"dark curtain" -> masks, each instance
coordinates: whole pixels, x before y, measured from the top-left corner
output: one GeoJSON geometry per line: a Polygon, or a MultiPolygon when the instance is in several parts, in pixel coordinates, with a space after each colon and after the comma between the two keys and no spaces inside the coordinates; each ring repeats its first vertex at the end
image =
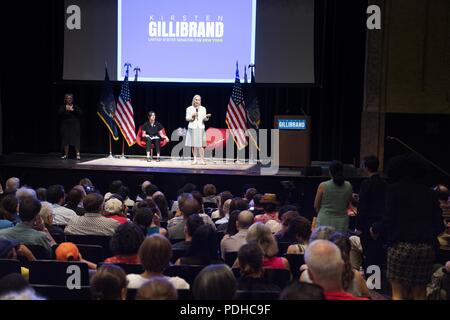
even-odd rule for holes
{"type": "MultiPolygon", "coordinates": [[[[101,92],[102,82],[92,81],[62,81],[63,34],[64,14],[63,0],[9,2],[7,8],[1,8],[2,37],[9,50],[2,50],[6,57],[1,66],[1,86],[3,110],[4,153],[19,152],[46,153],[60,151],[59,122],[56,110],[63,101],[64,92],[73,92],[76,102],[83,110],[81,151],[85,153],[108,153],[108,135],[105,127],[95,113],[101,92]]],[[[325,161],[339,158],[346,163],[358,163],[360,136],[360,120],[363,101],[363,91],[365,56],[365,29],[367,1],[316,0],[315,42],[316,85],[274,85],[258,84],[257,92],[262,115],[262,127],[272,128],[274,114],[300,114],[304,112],[312,117],[312,142],[311,159],[325,161]]],[[[213,115],[208,125],[216,127],[225,127],[225,115],[232,84],[193,84],[131,83],[131,95],[137,126],[146,121],[145,112],[151,109],[156,110],[158,119],[170,132],[179,127],[185,127],[184,113],[194,94],[200,94],[204,104],[213,115]]],[[[136,146],[126,150],[126,154],[144,154],[144,150],[136,146]]],[[[120,82],[114,82],[113,87],[116,97],[120,90],[120,82]]],[[[115,143],[113,153],[120,153],[121,143],[115,143]]],[[[169,154],[170,146],[162,152],[169,154]]]]}

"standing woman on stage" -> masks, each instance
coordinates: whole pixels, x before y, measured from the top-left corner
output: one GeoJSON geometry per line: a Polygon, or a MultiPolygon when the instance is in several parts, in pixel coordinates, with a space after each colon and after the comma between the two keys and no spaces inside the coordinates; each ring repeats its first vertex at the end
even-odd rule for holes
{"type": "Polygon", "coordinates": [[[208,121],[211,115],[206,113],[206,108],[201,105],[201,97],[198,95],[194,95],[191,106],[187,107],[186,112],[186,119],[189,123],[186,138],[186,146],[192,147],[192,151],[194,158],[193,164],[197,164],[197,150],[200,157],[200,164],[205,164],[204,157],[204,148],[206,145],[206,139],[205,126],[204,122],[208,121]]]}
{"type": "Polygon", "coordinates": [[[76,151],[76,159],[80,161],[80,122],[79,118],[82,113],[81,109],[76,105],[73,104],[73,94],[66,93],[64,99],[64,104],[60,108],[58,113],[61,118],[61,133],[62,145],[64,149],[64,156],[62,156],[62,159],[67,159],[70,145],[74,146],[76,151]]]}

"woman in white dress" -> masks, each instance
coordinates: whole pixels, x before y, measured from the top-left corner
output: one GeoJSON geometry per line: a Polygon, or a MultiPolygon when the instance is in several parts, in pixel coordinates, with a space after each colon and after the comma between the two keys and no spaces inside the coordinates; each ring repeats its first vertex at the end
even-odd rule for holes
{"type": "Polygon", "coordinates": [[[201,105],[201,97],[198,95],[194,95],[191,106],[187,107],[186,112],[186,119],[189,123],[188,126],[188,130],[186,136],[186,146],[192,147],[192,151],[194,159],[192,164],[197,164],[197,150],[200,157],[199,164],[205,164],[204,157],[204,148],[206,145],[206,139],[205,126],[204,122],[208,121],[211,115],[206,113],[206,108],[201,105]]]}

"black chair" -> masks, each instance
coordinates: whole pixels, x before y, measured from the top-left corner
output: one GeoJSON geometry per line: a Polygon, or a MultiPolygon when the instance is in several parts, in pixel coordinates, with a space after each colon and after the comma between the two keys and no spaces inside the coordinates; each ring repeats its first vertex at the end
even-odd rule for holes
{"type": "Polygon", "coordinates": [[[188,289],[178,289],[177,292],[178,296],[178,300],[180,301],[193,300],[193,298],[192,291],[188,289]]]}
{"type": "Polygon", "coordinates": [[[111,237],[109,236],[87,235],[66,235],[66,241],[71,242],[78,244],[96,245],[100,245],[103,249],[105,257],[109,257],[113,255],[110,249],[110,243],[111,237]]]}
{"type": "Polygon", "coordinates": [[[235,268],[237,267],[233,268],[232,267],[232,271],[236,279],[240,277],[241,277],[241,273],[240,268],[235,268]]]}
{"type": "Polygon", "coordinates": [[[56,243],[58,244],[62,243],[66,241],[66,238],[64,234],[51,234],[53,233],[50,234],[56,243]]]}
{"type": "Polygon", "coordinates": [[[76,244],[78,248],[83,259],[87,259],[86,260],[94,263],[98,263],[104,261],[105,257],[103,248],[99,245],[76,244]]]}
{"type": "Polygon", "coordinates": [[[45,247],[39,245],[35,245],[25,244],[26,247],[33,253],[34,257],[38,260],[45,260],[52,259],[52,253],[48,251],[45,247]]]}
{"type": "Polygon", "coordinates": [[[290,267],[292,273],[293,279],[299,279],[300,275],[300,267],[305,263],[304,260],[304,255],[302,254],[285,254],[284,257],[288,260],[290,267]]]}
{"type": "Polygon", "coordinates": [[[172,245],[179,242],[186,240],[183,238],[176,239],[170,238],[169,240],[172,245]]]}
{"type": "Polygon", "coordinates": [[[64,230],[66,227],[66,225],[64,224],[52,224],[58,227],[64,231],[64,230]]]}
{"type": "Polygon", "coordinates": [[[186,256],[187,252],[187,250],[183,249],[172,249],[172,254],[171,263],[175,263],[179,258],[184,257],[186,256]]]}
{"type": "Polygon", "coordinates": [[[39,260],[30,262],[29,269],[29,284],[64,286],[67,287],[69,283],[79,284],[81,286],[89,286],[89,271],[86,263],[73,261],[67,262],[48,260],[39,260]],[[80,279],[76,279],[78,275],[80,279]]]}
{"type": "Polygon", "coordinates": [[[113,264],[120,267],[124,270],[126,274],[142,274],[144,271],[144,269],[142,265],[138,264],[134,264],[118,263],[100,263],[96,266],[99,268],[103,265],[108,264],[113,264]]]}
{"type": "Polygon", "coordinates": [[[245,291],[240,290],[236,291],[234,296],[234,300],[278,300],[280,292],[278,291],[245,291]]]}
{"type": "Polygon", "coordinates": [[[226,252],[225,255],[225,263],[231,268],[236,260],[238,255],[238,252],[226,252]]]}
{"type": "Polygon", "coordinates": [[[21,266],[19,260],[5,259],[0,259],[0,278],[11,273],[21,273],[21,266]]]}
{"type": "Polygon", "coordinates": [[[164,271],[164,275],[167,276],[172,277],[177,276],[183,279],[187,282],[192,286],[195,279],[198,274],[204,267],[205,266],[193,265],[171,265],[173,266],[170,266],[164,271]]]}
{"type": "Polygon", "coordinates": [[[90,300],[91,296],[90,287],[88,286],[82,286],[79,288],[70,289],[66,286],[48,285],[39,285],[33,284],[32,287],[36,292],[39,295],[50,300],[90,300]]]}
{"type": "Polygon", "coordinates": [[[277,256],[281,257],[285,254],[286,254],[288,247],[293,244],[290,242],[278,242],[278,246],[279,250],[277,254],[277,256]]]}
{"type": "Polygon", "coordinates": [[[284,269],[268,268],[264,268],[265,272],[264,276],[269,283],[272,283],[276,285],[282,289],[291,281],[291,274],[290,270],[284,269]]]}

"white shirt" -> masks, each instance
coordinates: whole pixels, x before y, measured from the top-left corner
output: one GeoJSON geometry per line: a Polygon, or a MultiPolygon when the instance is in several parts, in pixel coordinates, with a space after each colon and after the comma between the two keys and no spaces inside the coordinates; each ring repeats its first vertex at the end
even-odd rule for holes
{"type": "Polygon", "coordinates": [[[189,106],[186,110],[186,121],[188,121],[189,122],[188,127],[190,129],[201,129],[205,128],[205,126],[204,122],[207,121],[206,118],[206,108],[202,106],[198,106],[198,116],[193,120],[192,121],[192,117],[195,113],[196,115],[197,109],[193,106],[189,106]]]}
{"type": "Polygon", "coordinates": [[[77,217],[77,214],[72,210],[65,207],[61,206],[58,204],[54,204],[52,205],[54,213],[53,222],[55,224],[67,225],[70,220],[77,217]]]}
{"type": "MultiPolygon", "coordinates": [[[[142,285],[148,281],[150,279],[142,277],[140,274],[128,274],[127,276],[128,284],[128,288],[131,289],[139,289],[142,285]]],[[[180,289],[190,289],[190,287],[188,283],[183,279],[179,277],[169,277],[165,276],[164,278],[170,282],[177,290],[180,289]]]]}

